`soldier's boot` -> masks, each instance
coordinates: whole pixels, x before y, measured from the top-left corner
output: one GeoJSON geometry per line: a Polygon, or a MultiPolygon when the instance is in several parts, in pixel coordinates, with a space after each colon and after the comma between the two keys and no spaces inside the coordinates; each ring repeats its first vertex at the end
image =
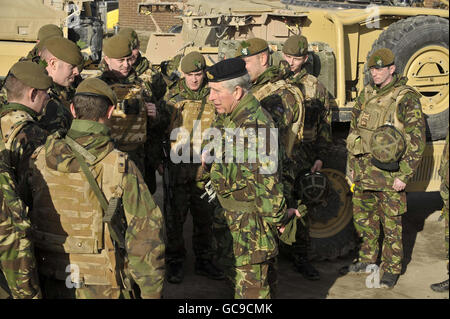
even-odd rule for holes
{"type": "Polygon", "coordinates": [[[197,259],[195,263],[195,273],[198,275],[205,276],[211,279],[216,280],[221,280],[225,279],[224,272],[213,264],[210,260],[206,259],[197,259]]]}
{"type": "Polygon", "coordinates": [[[448,292],[449,290],[449,279],[448,279],[444,281],[439,283],[432,284],[430,287],[433,291],[438,292],[448,292]]]}
{"type": "Polygon", "coordinates": [[[179,261],[172,261],[174,262],[170,262],[167,264],[166,275],[167,281],[171,283],[177,284],[181,283],[184,277],[184,275],[183,262],[179,261]]]}
{"type": "Polygon", "coordinates": [[[394,274],[387,272],[385,272],[382,277],[380,283],[380,287],[382,288],[386,288],[390,289],[394,287],[400,275],[398,274],[394,274]]]}
{"type": "Polygon", "coordinates": [[[361,274],[366,272],[366,269],[369,264],[370,263],[356,261],[356,262],[353,263],[347,266],[342,267],[339,271],[339,272],[341,275],[352,274],[361,274]]]}
{"type": "Polygon", "coordinates": [[[294,262],[294,266],[295,268],[305,279],[313,281],[320,280],[320,275],[313,265],[309,262],[307,258],[300,258],[294,262]]]}

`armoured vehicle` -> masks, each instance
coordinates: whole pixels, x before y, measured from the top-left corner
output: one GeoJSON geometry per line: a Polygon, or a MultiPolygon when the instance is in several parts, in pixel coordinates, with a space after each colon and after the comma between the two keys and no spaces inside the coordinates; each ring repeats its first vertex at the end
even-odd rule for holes
{"type": "Polygon", "coordinates": [[[18,1],[0,0],[0,77],[5,77],[9,69],[20,58],[26,55],[33,48],[36,43],[38,31],[43,25],[50,24],[54,24],[62,28],[64,36],[77,43],[81,48],[86,60],[94,62],[99,61],[101,57],[103,33],[103,23],[100,17],[100,14],[105,6],[103,2],[88,0],[22,0],[18,1]]]}
{"type": "MultiPolygon", "coordinates": [[[[333,121],[339,125],[350,121],[352,108],[359,93],[370,79],[365,64],[368,56],[378,48],[388,47],[395,53],[398,72],[408,77],[408,84],[416,88],[422,95],[421,100],[427,123],[427,148],[421,165],[413,181],[408,187],[407,191],[438,191],[440,181],[437,172],[448,128],[449,84],[449,13],[447,9],[416,7],[421,4],[408,1],[373,1],[365,0],[330,2],[325,1],[275,0],[188,0],[183,3],[155,1],[138,3],[138,11],[142,14],[150,14],[156,10],[178,11],[183,24],[172,27],[171,32],[156,32],[151,34],[145,54],[152,63],[159,64],[168,58],[195,50],[202,52],[210,64],[233,55],[239,41],[254,37],[260,37],[268,41],[272,51],[272,63],[278,64],[281,59],[282,44],[291,35],[301,33],[309,39],[309,71],[320,79],[332,96],[333,121]]],[[[328,200],[312,213],[311,242],[312,256],[321,259],[332,259],[347,253],[356,246],[352,223],[351,194],[344,174],[346,157],[344,140],[341,136],[331,151],[323,171],[331,182],[328,200]]],[[[447,1],[437,7],[448,7],[447,1]]]]}

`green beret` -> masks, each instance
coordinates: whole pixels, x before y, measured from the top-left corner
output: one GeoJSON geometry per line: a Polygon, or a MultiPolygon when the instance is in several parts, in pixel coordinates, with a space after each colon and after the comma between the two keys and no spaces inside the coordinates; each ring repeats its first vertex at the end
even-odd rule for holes
{"type": "Polygon", "coordinates": [[[52,86],[52,79],[47,73],[45,69],[40,65],[31,61],[22,61],[14,64],[9,72],[21,82],[25,85],[29,87],[42,90],[46,90],[52,86]]]}
{"type": "Polygon", "coordinates": [[[196,51],[193,51],[188,54],[182,59],[181,64],[181,69],[183,73],[187,74],[187,73],[200,71],[204,69],[206,65],[205,59],[204,59],[203,55],[196,51]]]}
{"type": "Polygon", "coordinates": [[[39,29],[37,39],[40,41],[42,41],[48,38],[55,36],[63,37],[63,33],[61,29],[57,26],[53,24],[48,24],[43,26],[39,29]]]}
{"type": "Polygon", "coordinates": [[[285,42],[282,49],[282,52],[289,55],[298,57],[306,55],[308,51],[308,41],[307,41],[306,37],[299,35],[295,35],[290,37],[285,41],[285,42]]]}
{"type": "Polygon", "coordinates": [[[111,105],[117,105],[117,97],[113,90],[103,81],[97,78],[89,78],[82,81],[77,87],[75,95],[99,96],[107,98],[111,103],[111,105]]]}
{"type": "Polygon", "coordinates": [[[240,58],[229,58],[231,59],[226,59],[219,62],[206,69],[206,75],[209,82],[220,82],[228,80],[242,76],[247,74],[246,63],[240,58]]]}
{"type": "Polygon", "coordinates": [[[258,38],[254,38],[240,42],[239,46],[236,53],[236,57],[246,57],[255,55],[267,50],[268,50],[268,44],[265,40],[258,38]]]}
{"type": "Polygon", "coordinates": [[[390,49],[386,48],[382,48],[377,50],[370,56],[370,57],[368,61],[368,68],[380,68],[387,67],[394,64],[394,61],[395,57],[393,53],[390,49]]]}
{"type": "Polygon", "coordinates": [[[110,58],[119,59],[126,57],[131,55],[132,51],[130,43],[127,37],[117,34],[112,37],[105,40],[103,45],[103,49],[104,55],[110,58]]]}
{"type": "Polygon", "coordinates": [[[119,35],[127,37],[130,43],[131,47],[132,50],[137,48],[139,45],[139,41],[138,36],[135,30],[129,27],[123,27],[125,28],[120,28],[119,35]]]}
{"type": "Polygon", "coordinates": [[[74,66],[82,66],[84,61],[79,47],[75,43],[68,39],[61,37],[52,37],[45,40],[44,47],[53,55],[57,58],[61,60],[74,66]]]}

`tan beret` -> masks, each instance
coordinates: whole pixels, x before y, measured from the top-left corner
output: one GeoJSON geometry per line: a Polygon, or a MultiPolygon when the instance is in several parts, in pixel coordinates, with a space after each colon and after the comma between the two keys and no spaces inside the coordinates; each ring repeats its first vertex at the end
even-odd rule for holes
{"type": "Polygon", "coordinates": [[[370,57],[368,61],[368,68],[380,68],[387,67],[394,64],[395,55],[393,53],[390,49],[386,48],[383,48],[376,50],[370,57]]]}
{"type": "Polygon", "coordinates": [[[137,48],[139,45],[139,41],[138,36],[135,30],[129,27],[122,27],[124,28],[120,28],[120,30],[118,34],[123,36],[127,37],[130,43],[131,47],[132,50],[137,48]]]}
{"type": "Polygon", "coordinates": [[[105,82],[100,79],[96,78],[89,78],[82,81],[77,87],[75,95],[86,95],[106,97],[113,105],[117,105],[117,97],[113,90],[105,82]]]}
{"type": "Polygon", "coordinates": [[[53,37],[46,39],[44,43],[44,47],[53,55],[57,58],[61,60],[74,66],[82,66],[84,61],[79,47],[75,43],[68,39],[61,37],[53,37]]]}
{"type": "Polygon", "coordinates": [[[39,29],[37,39],[40,41],[42,41],[48,38],[55,36],[63,37],[63,33],[61,29],[57,26],[53,24],[48,24],[43,26],[39,29]]]}
{"type": "Polygon", "coordinates": [[[196,51],[193,51],[188,54],[184,57],[183,58],[181,62],[181,70],[186,74],[191,72],[195,72],[203,70],[205,68],[206,64],[205,60],[202,54],[196,51]]]}
{"type": "Polygon", "coordinates": [[[283,46],[282,52],[289,55],[298,57],[306,55],[308,52],[308,42],[306,38],[306,37],[299,35],[295,35],[290,37],[285,41],[285,42],[283,46]]]}
{"type": "Polygon", "coordinates": [[[44,67],[39,64],[35,63],[31,61],[22,61],[14,64],[9,72],[11,74],[24,84],[32,88],[43,90],[46,90],[51,87],[53,82],[51,77],[47,73],[44,67]]]}
{"type": "Polygon", "coordinates": [[[239,46],[236,53],[236,57],[246,57],[255,55],[265,51],[269,49],[268,47],[268,43],[264,40],[260,38],[254,38],[240,42],[239,46]]]}
{"type": "Polygon", "coordinates": [[[117,34],[112,37],[105,40],[103,46],[103,51],[105,55],[110,58],[120,59],[121,58],[126,57],[131,55],[131,47],[130,42],[127,37],[117,34]]]}

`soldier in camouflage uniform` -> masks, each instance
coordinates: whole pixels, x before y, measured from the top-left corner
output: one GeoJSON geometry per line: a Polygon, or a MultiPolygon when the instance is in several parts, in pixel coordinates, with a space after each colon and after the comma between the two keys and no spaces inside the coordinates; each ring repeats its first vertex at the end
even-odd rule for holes
{"type": "Polygon", "coordinates": [[[304,113],[303,96],[300,90],[295,86],[288,83],[283,79],[279,68],[275,66],[269,66],[269,49],[268,44],[265,40],[258,38],[253,38],[247,41],[242,41],[238,47],[236,55],[244,60],[248,72],[252,83],[251,92],[260,103],[263,108],[271,115],[279,132],[279,150],[282,174],[282,180],[284,187],[284,195],[287,201],[288,207],[294,208],[298,208],[300,203],[293,198],[293,186],[295,179],[295,164],[292,159],[293,146],[296,140],[301,136],[303,131],[304,113]]]}
{"type": "Polygon", "coordinates": [[[0,114],[0,124],[2,140],[1,173],[0,177],[2,183],[0,225],[0,267],[7,280],[10,291],[14,298],[39,298],[41,294],[38,284],[33,248],[28,237],[30,228],[25,203],[29,204],[30,200],[27,186],[28,160],[36,148],[45,142],[46,132],[37,125],[37,118],[48,98],[47,89],[52,85],[52,80],[42,67],[30,61],[23,61],[13,65],[5,81],[5,86],[8,96],[8,103],[2,107],[0,114]]]}
{"type": "MultiPolygon", "coordinates": [[[[129,39],[132,51],[131,56],[131,64],[136,76],[144,79],[148,90],[152,91],[155,97],[155,101],[161,99],[164,95],[166,91],[166,81],[164,81],[162,74],[156,69],[146,57],[142,56],[140,49],[140,41],[137,34],[132,28],[126,27],[120,29],[118,34],[126,37],[129,39]]],[[[148,138],[145,145],[146,153],[145,151],[146,157],[145,180],[152,194],[156,191],[156,180],[155,171],[161,164],[162,155],[161,153],[162,133],[165,127],[165,123],[162,121],[149,121],[148,133],[151,138],[148,138]]],[[[156,103],[155,107],[161,118],[163,110],[160,104],[156,103]]]]}
{"type": "MultiPolygon", "coordinates": [[[[36,44],[34,48],[29,52],[27,56],[20,59],[20,61],[29,60],[38,63],[40,59],[40,51],[42,48],[44,41],[49,38],[56,36],[63,37],[63,33],[61,29],[55,25],[51,24],[42,26],[40,29],[39,28],[36,44]]],[[[0,80],[0,105],[6,103],[7,99],[6,92],[6,88],[5,90],[0,80]]]]}
{"type": "MultiPolygon", "coordinates": [[[[215,153],[216,159],[212,164],[210,172],[211,182],[221,207],[216,218],[223,223],[221,243],[223,258],[222,262],[226,269],[226,274],[234,286],[234,298],[273,298],[276,279],[276,258],[278,250],[277,226],[281,226],[295,214],[300,216],[297,210],[287,210],[283,192],[283,185],[279,183],[278,156],[268,145],[267,134],[275,129],[274,122],[252,94],[248,92],[250,88],[250,78],[245,68],[245,63],[240,59],[233,58],[224,60],[207,69],[207,75],[211,91],[209,99],[213,102],[218,113],[224,116],[220,119],[222,137],[219,144],[232,146],[233,158],[229,158],[225,151],[215,153]],[[244,146],[243,153],[239,151],[237,143],[226,133],[230,129],[241,129],[247,142],[244,146]],[[262,157],[255,149],[267,151],[271,155],[268,159],[262,157]],[[241,160],[236,159],[238,155],[244,156],[241,160]]],[[[277,146],[277,141],[271,141],[271,146],[277,146]]]]}
{"type": "MultiPolygon", "coordinates": [[[[445,224],[445,243],[447,254],[447,272],[449,267],[448,261],[449,257],[449,132],[447,134],[444,151],[441,161],[439,170],[439,174],[441,178],[441,182],[440,193],[444,204],[442,210],[442,218],[444,218],[445,224]]],[[[449,288],[449,280],[448,278],[442,282],[430,285],[432,290],[438,292],[448,292],[449,288]]]]}
{"type": "Polygon", "coordinates": [[[37,149],[30,162],[31,171],[29,179],[33,190],[33,207],[30,215],[44,298],[134,298],[133,281],[139,286],[141,298],[160,298],[164,279],[164,264],[163,219],[160,209],[155,203],[137,167],[127,154],[116,149],[109,134],[110,130],[105,124],[113,111],[118,98],[106,83],[96,78],[90,78],[83,81],[77,89],[71,109],[74,119],[70,129],[64,138],[57,132],[49,136],[44,146],[37,149]]]}
{"type": "MultiPolygon", "coordinates": [[[[305,116],[302,140],[297,140],[293,149],[293,158],[298,168],[296,176],[298,176],[302,173],[309,172],[313,173],[322,169],[323,165],[323,160],[327,154],[327,150],[331,142],[331,113],[329,103],[329,97],[326,89],[315,76],[309,74],[304,66],[308,59],[308,44],[307,39],[303,36],[294,35],[287,39],[284,44],[282,49],[284,58],[289,64],[291,73],[288,82],[298,86],[302,92],[305,100],[305,116]]],[[[309,214],[304,218],[305,226],[299,220],[297,224],[297,240],[293,245],[292,254],[294,258],[294,266],[306,279],[313,280],[321,279],[319,273],[309,262],[307,253],[310,240],[309,231],[310,222],[309,214]]]]}
{"type": "MultiPolygon", "coordinates": [[[[156,105],[166,92],[160,91],[161,85],[152,81],[158,78],[158,76],[150,77],[146,72],[138,76],[135,70],[132,66],[131,45],[127,37],[120,35],[115,35],[105,41],[103,48],[104,56],[104,69],[100,77],[105,82],[115,91],[119,102],[115,111],[109,124],[112,130],[111,135],[118,149],[127,152],[136,164],[144,176],[146,176],[146,153],[156,154],[153,163],[160,163],[162,156],[162,151],[158,150],[154,150],[150,147],[146,147],[147,140],[155,139],[155,143],[163,138],[157,137],[162,134],[162,129],[155,134],[154,128],[161,126],[161,112],[159,112],[156,105]]],[[[154,185],[149,185],[149,188],[154,191],[154,185]]]]}
{"type": "Polygon", "coordinates": [[[380,222],[383,228],[384,238],[382,249],[382,264],[381,268],[384,272],[381,282],[381,287],[392,288],[396,283],[401,272],[403,255],[402,238],[402,216],[406,211],[406,198],[405,187],[413,176],[420,162],[425,146],[425,124],[418,93],[406,84],[407,79],[395,74],[394,54],[388,49],[384,48],[376,51],[369,57],[368,66],[373,83],[366,86],[359,96],[354,107],[350,130],[347,140],[349,177],[354,182],[353,207],[353,215],[355,227],[362,241],[359,253],[359,259],[349,266],[342,269],[342,273],[364,273],[368,264],[375,264],[379,253],[378,242],[380,235],[380,222]]]}
{"type": "Polygon", "coordinates": [[[74,88],[75,82],[81,71],[84,63],[83,57],[79,48],[75,43],[65,38],[59,37],[52,37],[45,40],[40,55],[41,59],[40,63],[44,64],[49,75],[53,80],[53,85],[50,91],[50,99],[45,107],[42,115],[39,120],[40,125],[50,133],[57,131],[64,133],[69,129],[72,120],[72,116],[69,110],[69,106],[74,94],[74,88]]]}
{"type": "Polygon", "coordinates": [[[180,139],[172,141],[172,152],[176,152],[177,144],[188,144],[191,154],[189,163],[171,164],[169,170],[170,185],[172,189],[171,209],[166,211],[167,247],[166,259],[167,263],[167,280],[172,283],[180,283],[183,278],[183,262],[186,252],[184,247],[183,226],[189,210],[193,220],[193,247],[196,259],[195,266],[196,274],[203,275],[216,280],[223,279],[223,273],[212,262],[213,252],[212,218],[215,206],[200,198],[204,191],[205,183],[202,166],[199,162],[200,150],[194,150],[194,144],[201,146],[201,137],[203,132],[210,127],[215,118],[215,109],[213,104],[208,100],[209,90],[204,72],[206,65],[204,57],[198,52],[194,51],[185,56],[181,62],[181,69],[184,75],[178,82],[174,83],[165,96],[166,106],[171,117],[168,131],[169,135],[174,130],[182,128],[189,134],[189,140],[183,141],[180,134],[180,139]]]}

